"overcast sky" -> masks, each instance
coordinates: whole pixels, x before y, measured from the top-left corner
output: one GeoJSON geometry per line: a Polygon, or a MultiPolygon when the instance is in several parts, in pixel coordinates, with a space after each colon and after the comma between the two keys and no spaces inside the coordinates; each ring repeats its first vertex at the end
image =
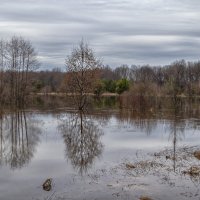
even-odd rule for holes
{"type": "Polygon", "coordinates": [[[31,40],[38,53],[39,59],[42,65],[41,68],[50,69],[54,67],[64,67],[65,56],[69,54],[73,47],[77,45],[82,38],[89,43],[96,53],[96,55],[102,59],[104,64],[108,64],[113,67],[123,64],[134,64],[138,65],[149,64],[154,65],[167,64],[178,59],[195,60],[199,60],[200,56],[200,0],[15,0],[0,0],[0,38],[7,39],[14,35],[19,35],[31,40]]]}

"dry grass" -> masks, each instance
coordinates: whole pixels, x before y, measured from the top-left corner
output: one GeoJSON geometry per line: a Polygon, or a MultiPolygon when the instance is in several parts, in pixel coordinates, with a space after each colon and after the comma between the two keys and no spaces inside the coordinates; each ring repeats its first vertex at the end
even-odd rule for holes
{"type": "Polygon", "coordinates": [[[126,166],[127,169],[133,169],[137,167],[130,163],[127,163],[126,166]]]}
{"type": "Polygon", "coordinates": [[[142,198],[141,196],[139,200],[153,200],[151,198],[146,196],[142,196],[142,198]]]}
{"type": "Polygon", "coordinates": [[[194,154],[195,157],[199,160],[200,160],[200,151],[195,151],[194,154]]]}
{"type": "Polygon", "coordinates": [[[200,176],[200,167],[198,166],[194,166],[190,167],[191,168],[187,171],[184,171],[184,173],[189,175],[192,176],[200,176]]]}
{"type": "Polygon", "coordinates": [[[150,157],[143,157],[142,155],[137,157],[137,160],[135,160],[132,165],[131,162],[127,161],[122,165],[123,169],[125,169],[126,175],[137,177],[141,175],[143,176],[147,175],[151,175],[159,177],[165,182],[171,185],[171,184],[175,182],[172,180],[173,176],[180,177],[184,177],[187,179],[188,176],[194,183],[200,183],[200,168],[199,161],[194,158],[200,155],[196,152],[199,152],[199,146],[188,147],[186,146],[181,148],[177,148],[175,155],[173,149],[166,149],[160,152],[157,152],[153,154],[150,154],[150,157]],[[187,176],[182,176],[185,175],[187,176]]]}

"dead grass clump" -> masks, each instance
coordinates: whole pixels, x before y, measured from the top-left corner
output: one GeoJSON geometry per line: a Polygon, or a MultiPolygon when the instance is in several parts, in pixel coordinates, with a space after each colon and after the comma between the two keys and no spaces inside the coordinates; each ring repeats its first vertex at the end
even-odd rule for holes
{"type": "Polygon", "coordinates": [[[200,160],[200,151],[195,151],[194,154],[195,157],[200,160]]]}
{"type": "Polygon", "coordinates": [[[192,176],[200,176],[200,167],[198,166],[194,166],[190,167],[191,168],[187,171],[184,171],[184,173],[189,175],[192,176]]]}
{"type": "Polygon", "coordinates": [[[130,170],[131,169],[137,168],[133,165],[134,164],[128,163],[126,164],[126,168],[130,170]]]}
{"type": "Polygon", "coordinates": [[[155,160],[150,161],[146,160],[148,161],[141,161],[136,164],[136,167],[142,169],[149,168],[147,169],[152,168],[156,169],[155,168],[163,167],[165,166],[161,163],[154,161],[155,160]]]}
{"type": "Polygon", "coordinates": [[[146,196],[142,196],[142,198],[141,196],[139,200],[153,200],[151,198],[146,196]]]}

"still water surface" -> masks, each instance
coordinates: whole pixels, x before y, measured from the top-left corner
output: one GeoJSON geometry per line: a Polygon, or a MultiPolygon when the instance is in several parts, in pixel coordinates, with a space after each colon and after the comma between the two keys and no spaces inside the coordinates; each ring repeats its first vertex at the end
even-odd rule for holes
{"type": "Polygon", "coordinates": [[[199,166],[200,161],[194,158],[189,158],[182,161],[174,159],[168,160],[166,156],[159,158],[159,166],[155,165],[147,169],[143,166],[136,172],[132,169],[127,169],[125,164],[130,163],[135,165],[139,162],[149,160],[156,160],[155,156],[160,152],[167,151],[168,156],[171,151],[174,156],[182,155],[181,148],[189,148],[199,149],[200,133],[199,107],[197,102],[195,105],[185,104],[180,107],[165,107],[159,110],[159,112],[152,107],[139,112],[134,110],[98,108],[87,114],[69,110],[65,108],[52,110],[30,109],[10,111],[2,111],[0,117],[0,200],[33,200],[56,199],[138,199],[142,196],[148,196],[154,199],[200,199],[200,177],[191,178],[188,174],[183,176],[182,171],[192,165],[199,166]],[[52,178],[52,189],[48,192],[43,190],[42,185],[47,178],[52,178]],[[154,170],[157,166],[159,170],[154,170]],[[185,163],[184,167],[181,163],[185,163]]]}

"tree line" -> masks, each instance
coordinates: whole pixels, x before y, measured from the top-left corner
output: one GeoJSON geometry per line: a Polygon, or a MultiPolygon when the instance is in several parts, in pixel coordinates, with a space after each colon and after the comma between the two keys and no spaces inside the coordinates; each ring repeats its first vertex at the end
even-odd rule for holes
{"type": "MultiPolygon", "coordinates": [[[[140,66],[133,65],[129,67],[128,65],[123,65],[116,68],[112,68],[108,66],[103,66],[97,70],[92,71],[95,77],[92,84],[88,85],[86,92],[91,92],[100,95],[104,92],[108,92],[121,94],[126,91],[132,92],[136,95],[140,95],[149,96],[153,95],[168,96],[177,96],[181,95],[190,96],[196,96],[200,95],[200,61],[194,62],[187,62],[184,60],[180,60],[172,63],[172,64],[164,66],[152,66],[148,65],[140,66]]],[[[36,72],[32,74],[32,87],[33,91],[38,92],[69,92],[73,90],[73,88],[69,88],[77,86],[76,82],[70,85],[69,86],[70,81],[69,78],[72,74],[72,72],[63,72],[57,69],[50,71],[42,71],[36,72]]],[[[91,74],[84,77],[91,81],[91,74]]]]}
{"type": "Polygon", "coordinates": [[[38,70],[39,64],[35,50],[30,41],[26,40],[21,37],[12,37],[9,41],[1,40],[0,43],[0,100],[1,104],[4,102],[17,105],[23,105],[28,95],[42,93],[46,94],[53,93],[68,93],[76,96],[76,100],[80,103],[79,107],[86,103],[86,99],[89,93],[99,96],[105,92],[124,94],[130,96],[178,96],[182,95],[189,96],[196,96],[200,95],[200,61],[192,62],[187,62],[184,60],[179,60],[164,66],[153,66],[147,65],[139,66],[133,65],[129,66],[125,64],[115,68],[103,65],[101,61],[95,55],[93,50],[83,41],[80,42],[78,46],[74,48],[69,56],[67,56],[65,62],[66,70],[64,71],[58,68],[54,68],[53,70],[40,71],[38,70]],[[80,98],[78,100],[77,93],[80,98]]]}

